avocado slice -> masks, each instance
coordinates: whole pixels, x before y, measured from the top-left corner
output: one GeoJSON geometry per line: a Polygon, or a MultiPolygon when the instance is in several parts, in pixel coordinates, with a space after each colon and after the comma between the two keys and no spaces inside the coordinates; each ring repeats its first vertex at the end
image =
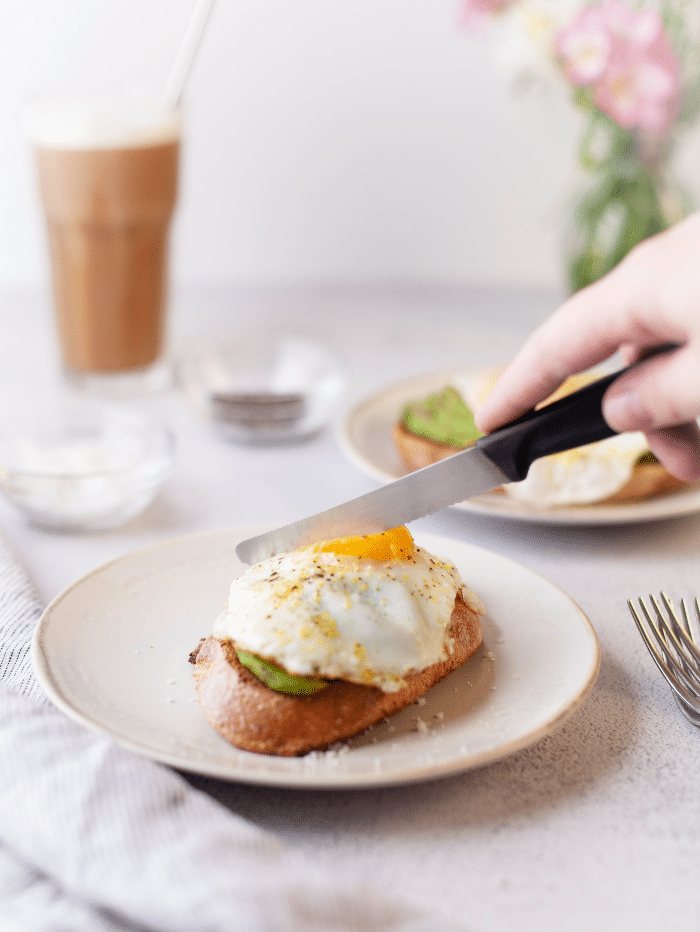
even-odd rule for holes
{"type": "Polygon", "coordinates": [[[459,448],[473,445],[482,435],[475,424],[473,414],[455,388],[448,386],[420,401],[409,403],[404,409],[402,415],[402,424],[410,433],[459,448]]]}
{"type": "Polygon", "coordinates": [[[323,689],[328,685],[328,681],[314,678],[294,675],[287,672],[278,666],[251,653],[237,650],[237,655],[242,665],[252,673],[267,686],[275,691],[292,695],[311,695],[323,689]]]}

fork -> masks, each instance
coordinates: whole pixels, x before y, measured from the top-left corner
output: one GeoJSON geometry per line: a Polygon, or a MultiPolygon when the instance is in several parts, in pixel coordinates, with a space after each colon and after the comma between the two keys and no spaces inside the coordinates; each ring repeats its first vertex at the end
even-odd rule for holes
{"type": "Polygon", "coordinates": [[[691,626],[688,608],[685,600],[681,601],[680,620],[669,597],[662,591],[659,598],[667,615],[663,611],[655,595],[648,596],[654,611],[652,613],[642,598],[638,599],[643,619],[639,614],[632,601],[628,599],[628,605],[642,638],[654,661],[671,688],[676,702],[684,716],[694,725],[700,727],[700,618],[700,601],[695,597],[694,604],[697,625],[691,626]]]}

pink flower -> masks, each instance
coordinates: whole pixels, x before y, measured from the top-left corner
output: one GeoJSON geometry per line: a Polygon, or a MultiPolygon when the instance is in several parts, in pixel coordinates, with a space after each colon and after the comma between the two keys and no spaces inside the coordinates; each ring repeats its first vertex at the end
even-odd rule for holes
{"type": "Polygon", "coordinates": [[[462,18],[464,22],[468,23],[486,15],[498,13],[515,4],[518,0],[463,0],[462,18]]]}
{"type": "Polygon", "coordinates": [[[575,85],[592,87],[596,105],[623,128],[642,128],[661,135],[668,129],[676,112],[679,87],[678,62],[665,33],[660,16],[655,10],[633,10],[621,0],[604,0],[596,6],[586,8],[557,36],[556,47],[566,74],[575,85]]]}
{"type": "Polygon", "coordinates": [[[556,50],[564,65],[564,69],[571,82],[578,86],[586,86],[601,78],[609,64],[612,47],[612,40],[607,22],[601,7],[586,8],[566,27],[556,36],[556,50]]]}
{"type": "Polygon", "coordinates": [[[610,67],[595,90],[595,102],[599,108],[610,116],[625,129],[642,128],[660,135],[669,129],[677,108],[677,79],[673,73],[651,60],[624,60],[610,67]]]}

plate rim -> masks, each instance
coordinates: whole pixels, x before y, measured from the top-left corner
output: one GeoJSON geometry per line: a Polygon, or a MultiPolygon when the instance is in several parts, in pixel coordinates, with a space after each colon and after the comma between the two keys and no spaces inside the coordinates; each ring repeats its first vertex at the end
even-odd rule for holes
{"type": "MultiPolygon", "coordinates": [[[[691,483],[685,488],[646,500],[610,505],[594,504],[545,509],[530,509],[521,503],[513,501],[511,508],[499,508],[489,504],[488,496],[500,493],[490,493],[450,506],[451,511],[483,516],[501,520],[562,526],[611,526],[662,520],[694,514],[700,511],[700,483],[691,483]]],[[[387,471],[358,449],[351,437],[352,427],[364,411],[385,401],[393,394],[406,395],[406,399],[421,391],[420,385],[477,373],[484,368],[472,365],[431,370],[387,384],[353,403],[336,423],[335,434],[339,448],[348,461],[361,472],[382,486],[400,477],[387,471]]]]}
{"type": "MultiPolygon", "coordinates": [[[[245,526],[216,529],[178,536],[135,549],[92,569],[56,595],[42,612],[32,637],[30,653],[33,669],[40,684],[53,703],[71,719],[97,734],[114,740],[117,745],[152,760],[189,773],[243,784],[301,790],[333,790],[368,789],[411,784],[449,777],[495,763],[537,743],[556,730],[578,710],[589,694],[598,676],[601,662],[600,646],[594,627],[581,607],[560,587],[536,571],[499,552],[443,534],[417,531],[415,536],[440,542],[447,541],[484,554],[487,558],[513,565],[565,599],[588,637],[591,649],[586,675],[564,708],[560,708],[536,728],[506,742],[480,752],[456,757],[437,766],[433,764],[417,764],[391,772],[385,771],[343,774],[342,767],[321,771],[310,768],[291,773],[240,768],[223,761],[218,765],[212,762],[201,763],[148,746],[146,742],[132,739],[73,706],[54,679],[44,648],[44,642],[53,611],[81,585],[118,564],[136,561],[143,553],[166,550],[201,539],[244,537],[270,530],[269,526],[245,526]]],[[[256,760],[265,760],[265,755],[253,755],[256,760]]]]}

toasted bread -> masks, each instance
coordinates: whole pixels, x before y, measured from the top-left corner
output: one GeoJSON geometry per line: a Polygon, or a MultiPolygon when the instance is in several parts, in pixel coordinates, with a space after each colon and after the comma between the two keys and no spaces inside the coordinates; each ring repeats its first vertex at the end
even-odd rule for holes
{"type": "Polygon", "coordinates": [[[393,429],[393,436],[394,442],[403,462],[409,471],[425,467],[460,451],[464,447],[458,447],[438,441],[422,437],[412,433],[398,422],[393,429]]]}
{"type": "MultiPolygon", "coordinates": [[[[598,500],[595,504],[617,504],[647,499],[674,491],[687,484],[669,473],[661,463],[643,460],[635,464],[631,477],[625,485],[612,495],[598,500]]],[[[392,428],[394,444],[408,473],[434,463],[464,449],[411,433],[402,423],[398,422],[392,428]]],[[[502,370],[486,370],[472,381],[468,402],[473,405],[481,403],[492,389],[502,370]]],[[[584,375],[572,378],[538,406],[543,406],[590,382],[594,376],[584,375]]]]}
{"type": "Polygon", "coordinates": [[[458,593],[450,622],[449,657],[405,678],[406,685],[394,692],[384,692],[378,688],[338,680],[330,681],[327,687],[310,696],[295,696],[271,690],[239,662],[233,642],[210,637],[203,640],[191,657],[194,663],[199,703],[209,722],[226,740],[240,749],[268,755],[297,756],[319,750],[363,732],[376,723],[413,703],[439,681],[465,662],[481,646],[482,630],[478,613],[458,593]]]}
{"type": "Polygon", "coordinates": [[[669,473],[662,464],[642,462],[635,464],[632,475],[627,483],[613,495],[603,500],[604,503],[623,503],[650,498],[682,488],[687,483],[669,473]]]}

